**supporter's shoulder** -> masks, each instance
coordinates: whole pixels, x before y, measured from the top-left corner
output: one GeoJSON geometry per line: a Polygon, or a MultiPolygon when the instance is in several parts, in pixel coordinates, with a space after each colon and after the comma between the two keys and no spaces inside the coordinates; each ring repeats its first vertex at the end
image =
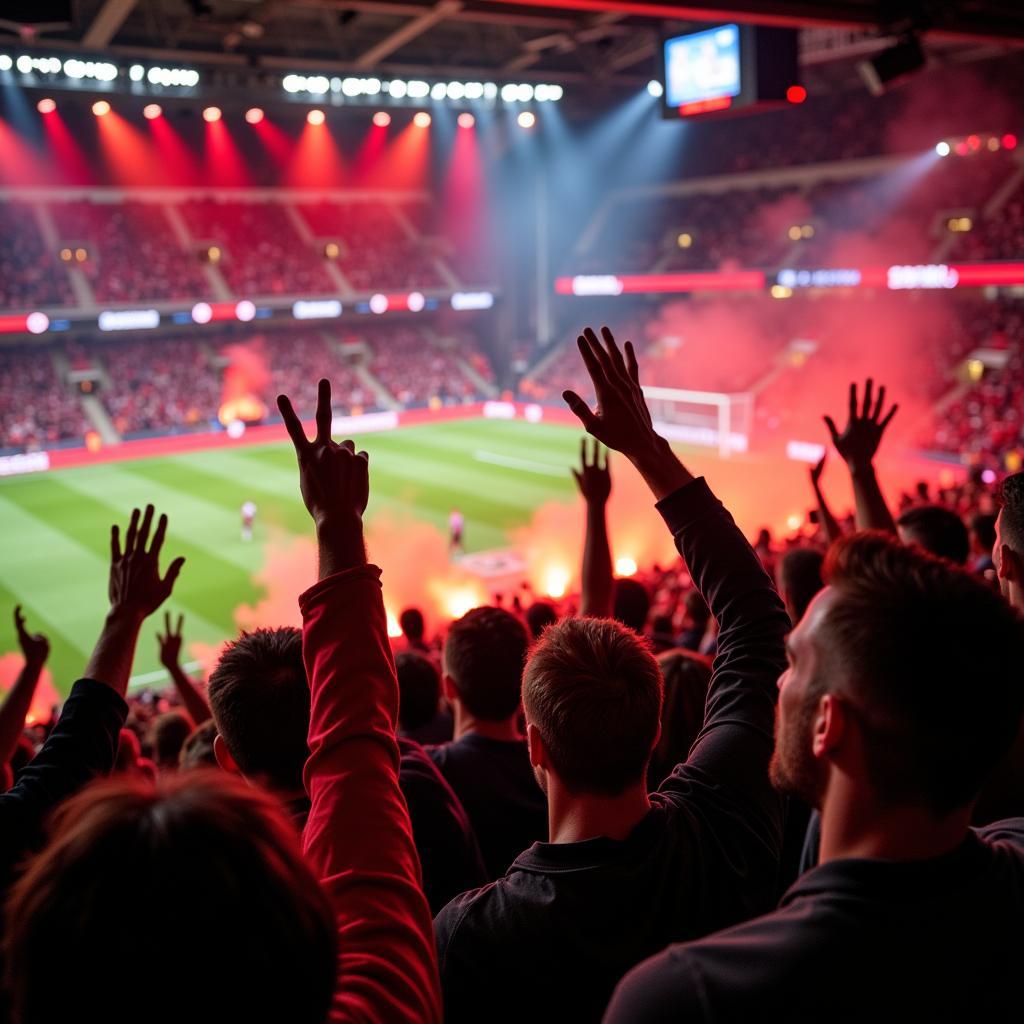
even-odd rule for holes
{"type": "Polygon", "coordinates": [[[503,884],[505,879],[498,879],[481,887],[470,890],[455,897],[438,912],[434,920],[435,936],[442,968],[447,949],[457,942],[478,942],[488,935],[494,934],[493,921],[500,912],[500,907],[504,901],[503,884]]]}

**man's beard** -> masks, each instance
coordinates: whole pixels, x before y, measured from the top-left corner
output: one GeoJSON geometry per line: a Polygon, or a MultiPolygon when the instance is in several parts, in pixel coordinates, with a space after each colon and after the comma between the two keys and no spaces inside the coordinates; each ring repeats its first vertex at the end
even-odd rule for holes
{"type": "Polygon", "coordinates": [[[769,766],[769,774],[772,785],[781,792],[798,797],[812,807],[817,807],[820,796],[820,786],[817,765],[813,756],[811,742],[815,702],[805,702],[794,715],[788,715],[784,726],[777,707],[776,712],[775,746],[769,766]]]}

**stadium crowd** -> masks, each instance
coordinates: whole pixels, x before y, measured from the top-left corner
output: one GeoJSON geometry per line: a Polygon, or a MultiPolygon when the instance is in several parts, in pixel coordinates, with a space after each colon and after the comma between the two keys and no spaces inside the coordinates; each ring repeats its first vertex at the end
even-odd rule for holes
{"type": "Polygon", "coordinates": [[[587,433],[574,475],[584,505],[581,593],[569,602],[479,606],[429,638],[418,609],[403,611],[401,640],[388,641],[383,579],[362,536],[373,471],[366,453],[331,438],[332,390],[327,379],[317,385],[315,439],[308,439],[289,396],[279,397],[318,547],[318,576],[297,596],[304,626],[243,632],[223,649],[204,684],[182,669],[185,623],[165,615],[157,641],[173,690],[127,695],[136,642],[189,566],[163,557],[168,521],[150,506],[110,532],[109,608],[93,654],[54,722],[22,730],[50,645],[14,610],[24,665],[0,712],[0,758],[8,777],[1,801],[4,1010],[17,1022],[75,1019],[194,1021],[669,1021],[927,1019],[1008,1016],[1017,1002],[1024,875],[1024,692],[1016,662],[1024,637],[1024,473],[988,487],[979,477],[932,495],[924,484],[889,505],[873,467],[895,409],[882,387],[851,385],[846,417],[824,416],[833,449],[850,474],[856,511],[840,520],[821,490],[824,460],[810,472],[817,522],[780,546],[765,530],[750,544],[704,478],[694,478],[655,430],[639,384],[648,364],[606,328],[582,333],[576,344],[596,405],[570,389],[562,396],[587,433]],[[608,531],[609,449],[637,468],[674,539],[679,561],[616,580],[608,531]],[[175,977],[153,998],[153,965],[175,977]],[[124,899],[145,910],[145,942],[124,899]]]}

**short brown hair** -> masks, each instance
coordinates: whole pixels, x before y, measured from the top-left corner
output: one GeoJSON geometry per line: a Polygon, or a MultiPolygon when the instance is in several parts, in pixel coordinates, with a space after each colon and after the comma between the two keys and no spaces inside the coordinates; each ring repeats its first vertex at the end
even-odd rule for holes
{"type": "Polygon", "coordinates": [[[1024,705],[1024,685],[1018,667],[1024,647],[1024,623],[1002,597],[965,570],[914,547],[904,547],[886,534],[867,533],[837,541],[826,558],[824,577],[837,594],[823,622],[819,640],[828,676],[841,680],[864,730],[870,781],[882,797],[895,803],[921,803],[940,816],[971,803],[1017,734],[1024,705]]]}
{"type": "Polygon", "coordinates": [[[615,795],[643,779],[658,732],[663,694],[662,674],[647,642],[631,630],[611,619],[568,618],[549,627],[530,653],[523,678],[523,701],[528,722],[538,729],[559,779],[573,791],[615,795]]]}
{"type": "Polygon", "coordinates": [[[504,609],[489,606],[473,609],[451,625],[444,647],[444,671],[451,679],[459,699],[475,718],[492,721],[505,721],[518,712],[521,700],[522,672],[529,640],[526,628],[516,616],[504,609]]]}
{"type": "Polygon", "coordinates": [[[213,718],[228,750],[244,775],[262,776],[284,793],[303,790],[302,772],[308,755],[307,737],[310,715],[310,693],[302,656],[302,633],[295,627],[282,627],[244,632],[224,649],[209,679],[208,698],[213,718]]]}
{"type": "Polygon", "coordinates": [[[8,902],[3,954],[6,989],[19,1024],[61,1020],[93,1020],[129,1024],[142,1017],[157,1024],[200,1018],[206,1020],[276,1020],[323,1024],[336,982],[336,924],[329,902],[300,853],[297,834],[274,800],[224,772],[196,772],[172,777],[158,786],[123,777],[95,783],[67,802],[57,813],[49,842],[15,886],[8,902]],[[176,964],[174,984],[153,991],[154,972],[176,964]],[[54,984],[54,964],[60,964],[61,984],[54,984]]]}

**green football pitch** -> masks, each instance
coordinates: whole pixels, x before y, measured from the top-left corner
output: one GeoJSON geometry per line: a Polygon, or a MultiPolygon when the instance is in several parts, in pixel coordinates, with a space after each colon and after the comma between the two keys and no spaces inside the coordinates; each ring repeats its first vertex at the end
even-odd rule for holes
{"type": "MultiPolygon", "coordinates": [[[[131,508],[152,502],[171,520],[164,553],[188,559],[168,607],[186,615],[187,641],[213,645],[236,633],[234,610],[241,604],[255,604],[263,597],[257,577],[264,564],[267,536],[274,531],[309,536],[311,524],[299,498],[294,454],[288,443],[207,450],[174,456],[96,465],[0,480],[0,654],[17,650],[10,611],[17,602],[24,606],[30,628],[47,633],[51,642],[50,667],[57,690],[63,694],[81,673],[105,613],[110,524],[126,524],[131,508]],[[239,507],[250,499],[259,509],[253,542],[241,540],[239,507]]],[[[568,468],[578,456],[579,433],[569,427],[478,419],[410,427],[396,432],[365,435],[360,443],[371,455],[370,519],[390,509],[445,530],[453,506],[465,514],[467,549],[484,550],[508,546],[509,531],[528,523],[535,509],[547,501],[574,502],[574,487],[568,468]]],[[[153,636],[163,616],[151,618],[143,630],[133,672],[135,682],[163,682],[153,636]]]]}

